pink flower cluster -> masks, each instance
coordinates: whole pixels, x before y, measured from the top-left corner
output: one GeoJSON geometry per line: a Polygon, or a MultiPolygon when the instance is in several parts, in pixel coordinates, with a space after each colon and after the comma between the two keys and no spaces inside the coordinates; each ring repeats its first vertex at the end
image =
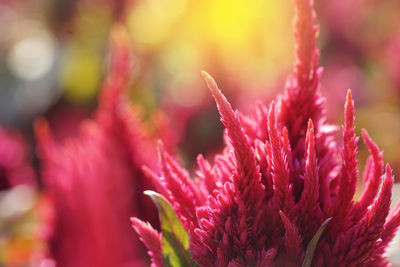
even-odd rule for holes
{"type": "MultiPolygon", "coordinates": [[[[357,138],[354,127],[354,104],[349,90],[346,99],[343,130],[343,145],[340,155],[334,137],[335,127],[326,123],[323,105],[324,101],[319,92],[322,68],[318,67],[319,53],[316,44],[318,32],[312,0],[294,0],[296,11],[294,22],[296,49],[296,61],[293,74],[287,81],[285,93],[269,106],[258,103],[251,117],[234,111],[209,74],[203,73],[204,78],[214,97],[225,129],[225,150],[216,156],[212,165],[199,154],[197,178],[192,180],[187,171],[180,167],[169,154],[165,152],[161,143],[159,150],[160,175],[145,169],[158,191],[170,202],[189,235],[190,245],[189,250],[194,261],[200,266],[300,266],[305,259],[307,247],[322,224],[330,219],[318,242],[312,261],[313,266],[388,266],[385,251],[400,223],[400,205],[389,214],[393,181],[391,169],[387,164],[384,172],[382,153],[364,129],[361,134],[370,154],[363,176],[364,187],[359,200],[354,199],[358,179],[357,158],[357,138]]],[[[149,251],[153,266],[163,266],[163,259],[161,241],[163,237],[148,225],[135,218],[131,222],[149,251]]]]}

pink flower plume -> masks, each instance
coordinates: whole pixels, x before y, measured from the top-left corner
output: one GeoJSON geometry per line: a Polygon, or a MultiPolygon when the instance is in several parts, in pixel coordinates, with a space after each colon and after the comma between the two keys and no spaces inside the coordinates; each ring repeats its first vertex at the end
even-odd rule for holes
{"type": "Polygon", "coordinates": [[[312,0],[294,0],[295,9],[294,30],[296,46],[296,60],[293,73],[288,79],[284,94],[269,106],[257,103],[253,116],[246,116],[235,111],[209,74],[202,72],[203,77],[214,98],[226,131],[227,142],[223,152],[215,157],[213,163],[205,160],[203,156],[198,157],[198,179],[192,179],[187,172],[179,168],[169,155],[162,153],[160,157],[161,175],[152,177],[160,192],[168,198],[189,234],[189,250],[195,263],[201,266],[301,266],[306,258],[312,262],[312,266],[388,266],[385,251],[400,223],[400,205],[389,215],[390,201],[393,184],[392,172],[388,164],[383,176],[382,154],[364,129],[362,133],[363,139],[371,155],[366,166],[364,176],[364,188],[358,201],[353,200],[358,179],[357,156],[358,138],[355,133],[355,111],[351,91],[347,93],[344,115],[343,136],[343,147],[338,151],[334,133],[337,127],[326,124],[323,98],[319,95],[320,79],[323,69],[318,66],[319,52],[316,46],[318,27],[315,23],[315,14],[312,0]],[[313,247],[311,256],[308,247],[313,247]]]}

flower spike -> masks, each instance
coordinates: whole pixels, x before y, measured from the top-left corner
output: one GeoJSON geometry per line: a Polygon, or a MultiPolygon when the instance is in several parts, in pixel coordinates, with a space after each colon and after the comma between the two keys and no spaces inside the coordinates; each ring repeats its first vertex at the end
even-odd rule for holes
{"type": "MultiPolygon", "coordinates": [[[[356,157],[357,153],[357,147],[358,137],[356,137],[354,127],[354,121],[355,117],[354,112],[354,104],[350,90],[348,90],[346,99],[345,110],[345,120],[343,130],[343,139],[342,164],[338,196],[336,199],[333,214],[338,215],[340,219],[345,218],[350,210],[352,200],[355,193],[358,177],[357,161],[356,157]]],[[[336,220],[335,216],[334,220],[336,220]]]]}
{"type": "Polygon", "coordinates": [[[379,186],[381,182],[383,168],[382,155],[379,151],[378,147],[371,139],[365,129],[362,130],[362,135],[364,142],[367,146],[372,158],[370,161],[369,166],[366,167],[368,175],[365,178],[367,179],[363,182],[365,183],[365,188],[362,195],[359,200],[354,207],[352,214],[355,220],[359,220],[362,215],[366,212],[367,208],[372,202],[379,190],[379,186]]]}
{"type": "Polygon", "coordinates": [[[358,201],[353,200],[358,179],[357,158],[357,148],[358,138],[355,133],[354,103],[349,89],[346,99],[343,135],[342,164],[337,161],[340,156],[336,148],[335,134],[336,128],[327,124],[323,107],[324,100],[320,96],[318,91],[322,69],[318,67],[319,53],[316,42],[318,28],[315,24],[315,14],[312,0],[294,0],[296,13],[295,20],[296,61],[292,77],[288,81],[284,95],[271,103],[269,110],[267,105],[257,103],[252,117],[235,112],[210,75],[204,72],[202,74],[216,102],[227,138],[223,152],[215,156],[214,163],[206,161],[201,154],[197,159],[199,170],[197,174],[200,179],[192,181],[186,171],[182,170],[166,153],[160,156],[162,174],[157,184],[163,188],[159,192],[168,195],[174,209],[189,234],[189,249],[194,262],[200,266],[318,266],[387,266],[385,250],[400,224],[400,203],[388,218],[393,180],[390,166],[386,166],[386,175],[382,176],[382,152],[363,129],[362,136],[371,155],[365,170],[365,186],[358,201]]]}
{"type": "Polygon", "coordinates": [[[294,21],[294,26],[295,30],[294,32],[296,57],[295,68],[294,72],[298,83],[302,87],[314,79],[315,72],[318,67],[319,53],[316,42],[319,28],[319,26],[314,24],[316,16],[313,7],[313,0],[293,0],[296,10],[294,21]]]}
{"type": "Polygon", "coordinates": [[[154,229],[153,229],[149,223],[145,223],[137,218],[133,217],[131,220],[132,225],[135,230],[140,237],[140,240],[144,243],[148,250],[148,254],[151,259],[151,267],[161,267],[163,266],[161,250],[161,235],[154,229]]]}
{"type": "Polygon", "coordinates": [[[290,221],[285,214],[281,211],[279,211],[279,213],[286,231],[284,245],[285,243],[285,252],[288,258],[287,260],[290,262],[301,262],[304,249],[302,246],[302,239],[299,233],[297,226],[290,221]]]}
{"type": "Polygon", "coordinates": [[[218,88],[212,77],[205,72],[201,72],[216,101],[221,117],[221,121],[225,126],[233,148],[236,160],[237,175],[233,175],[233,183],[238,191],[245,193],[245,198],[252,198],[249,189],[252,188],[259,191],[259,194],[263,195],[260,182],[261,178],[259,172],[259,168],[257,168],[255,156],[253,148],[248,143],[247,138],[237,117],[236,113],[233,112],[230,104],[218,88]]]}
{"type": "Polygon", "coordinates": [[[281,135],[277,129],[275,104],[276,103],[272,102],[269,112],[268,123],[269,143],[271,154],[271,160],[272,174],[274,186],[274,194],[273,198],[272,203],[276,202],[276,208],[279,209],[287,210],[293,206],[293,198],[289,188],[289,182],[290,174],[288,169],[287,162],[288,155],[285,154],[285,150],[282,144],[281,139],[281,135]]]}

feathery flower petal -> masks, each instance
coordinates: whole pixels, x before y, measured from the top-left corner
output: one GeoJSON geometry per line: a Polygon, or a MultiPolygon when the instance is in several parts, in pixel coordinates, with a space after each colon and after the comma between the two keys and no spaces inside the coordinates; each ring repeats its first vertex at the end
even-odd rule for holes
{"type": "MultiPolygon", "coordinates": [[[[350,89],[347,93],[345,108],[345,120],[343,130],[343,139],[342,164],[340,173],[337,197],[335,199],[332,207],[332,211],[329,212],[332,217],[334,214],[334,221],[345,223],[348,217],[348,214],[352,205],[352,200],[355,193],[358,177],[357,161],[356,157],[357,153],[357,147],[358,137],[355,136],[354,121],[355,117],[354,112],[354,104],[350,89]]],[[[337,227],[341,228],[340,223],[337,227]]],[[[335,229],[331,231],[339,231],[335,229]]]]}

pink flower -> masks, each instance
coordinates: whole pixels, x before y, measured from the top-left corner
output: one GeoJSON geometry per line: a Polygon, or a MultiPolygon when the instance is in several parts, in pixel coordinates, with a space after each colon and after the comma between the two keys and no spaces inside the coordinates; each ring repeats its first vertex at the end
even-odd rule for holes
{"type": "MultiPolygon", "coordinates": [[[[200,155],[198,159],[199,172],[196,179],[191,179],[187,171],[183,169],[160,147],[159,158],[161,170],[160,176],[146,170],[159,192],[168,199],[190,237],[190,252],[193,259],[199,266],[300,266],[308,256],[308,244],[317,242],[312,240],[323,222],[328,223],[311,258],[314,266],[386,266],[385,250],[400,223],[400,205],[389,216],[389,210],[393,180],[391,170],[387,164],[383,175],[382,154],[364,129],[361,135],[371,154],[364,175],[365,184],[360,200],[353,200],[358,179],[357,158],[357,141],[354,128],[354,105],[351,92],[347,93],[343,131],[343,147],[341,151],[341,164],[333,133],[336,128],[325,122],[324,100],[318,93],[322,68],[318,67],[319,53],[316,44],[318,28],[315,24],[315,17],[312,0],[294,0],[296,14],[294,22],[296,49],[296,60],[293,75],[288,79],[285,93],[268,107],[262,104],[257,105],[252,117],[234,111],[211,77],[203,72],[204,78],[214,97],[225,128],[226,146],[222,154],[216,156],[212,166],[200,155]]],[[[134,219],[135,228],[152,252],[154,266],[163,266],[159,260],[162,249],[159,238],[151,238],[143,233],[147,226],[134,219]]]]}
{"type": "Polygon", "coordinates": [[[8,131],[4,129],[0,126],[0,191],[8,189],[11,187],[24,184],[27,185],[36,186],[36,180],[34,172],[29,162],[28,157],[28,146],[25,141],[23,137],[19,132],[15,131],[8,131]]]}
{"type": "Polygon", "coordinates": [[[140,197],[143,190],[149,186],[141,170],[142,164],[154,165],[153,150],[144,127],[122,92],[128,84],[131,67],[128,44],[118,28],[115,32],[111,61],[111,67],[99,100],[99,105],[93,119],[88,119],[82,123],[77,137],[66,139],[64,143],[59,143],[53,138],[46,120],[38,120],[35,125],[42,162],[42,174],[44,185],[53,207],[53,216],[49,216],[49,225],[53,228],[49,238],[51,256],[59,267],[68,266],[81,267],[96,266],[100,267],[123,266],[146,266],[144,259],[144,250],[131,228],[128,218],[134,214],[146,217],[153,222],[156,215],[149,200],[140,197]]]}

